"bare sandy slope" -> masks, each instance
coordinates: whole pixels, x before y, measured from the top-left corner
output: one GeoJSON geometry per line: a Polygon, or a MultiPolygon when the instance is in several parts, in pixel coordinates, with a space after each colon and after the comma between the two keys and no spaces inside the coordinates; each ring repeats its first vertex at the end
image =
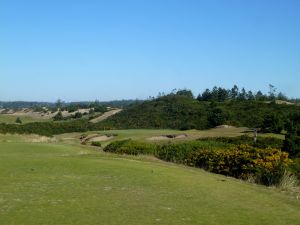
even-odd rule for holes
{"type": "Polygon", "coordinates": [[[25,109],[17,110],[19,111],[10,110],[4,114],[15,116],[26,116],[30,117],[34,119],[49,119],[53,117],[56,113],[49,113],[51,112],[45,113],[39,112],[35,112],[31,109],[23,108],[25,109]]]}
{"type": "MultiPolygon", "coordinates": [[[[58,112],[45,112],[47,113],[39,112],[35,112],[31,109],[26,108],[15,111],[13,110],[11,110],[7,111],[4,115],[20,116],[20,117],[25,116],[32,117],[30,118],[37,119],[50,119],[54,117],[58,112]]],[[[78,112],[82,113],[89,113],[89,110],[91,109],[80,109],[74,112],[62,111],[62,115],[65,117],[69,116],[74,115],[78,112]]],[[[4,110],[5,109],[1,109],[0,113],[2,113],[4,110]]]]}
{"type": "Polygon", "coordinates": [[[98,117],[91,120],[90,122],[95,123],[100,122],[108,118],[109,117],[114,115],[122,111],[122,109],[116,109],[109,111],[98,117]]]}
{"type": "MultiPolygon", "coordinates": [[[[79,110],[69,113],[71,112],[66,111],[62,111],[62,115],[65,117],[74,115],[79,112],[80,113],[84,114],[85,113],[89,113],[90,109],[77,109],[79,110]]],[[[53,114],[56,115],[56,113],[53,114]]]]}

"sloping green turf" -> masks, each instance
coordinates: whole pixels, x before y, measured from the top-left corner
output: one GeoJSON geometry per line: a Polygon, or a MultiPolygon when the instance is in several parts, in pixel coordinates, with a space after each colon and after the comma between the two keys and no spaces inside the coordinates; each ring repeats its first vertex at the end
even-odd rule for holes
{"type": "Polygon", "coordinates": [[[29,225],[44,224],[50,225],[65,224],[95,225],[99,224],[108,225],[151,225],[156,224],[169,225],[183,224],[224,225],[228,224],[233,225],[255,224],[286,225],[300,224],[300,202],[290,195],[271,189],[208,173],[201,170],[161,162],[157,160],[144,158],[124,157],[95,152],[86,148],[66,145],[18,143],[0,143],[0,224],[6,225],[15,224],[29,225]]]}

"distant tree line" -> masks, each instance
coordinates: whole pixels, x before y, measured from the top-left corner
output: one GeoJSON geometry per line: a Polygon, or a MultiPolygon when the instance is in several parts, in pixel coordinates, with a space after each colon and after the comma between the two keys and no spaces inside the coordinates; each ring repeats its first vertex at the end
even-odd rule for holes
{"type": "MultiPolygon", "coordinates": [[[[279,93],[277,89],[273,84],[269,84],[269,90],[267,94],[265,94],[261,91],[254,92],[250,90],[246,90],[245,88],[241,88],[236,85],[229,89],[224,88],[215,86],[211,89],[208,88],[206,89],[196,97],[197,100],[202,101],[212,101],[221,102],[233,100],[242,101],[246,100],[267,101],[273,101],[277,100],[288,101],[295,103],[300,103],[300,99],[289,98],[283,93],[279,91],[279,93]]],[[[177,95],[184,96],[191,98],[195,98],[195,97],[191,90],[185,89],[173,89],[171,93],[167,94],[163,92],[159,92],[157,98],[173,95],[177,95]]],[[[156,98],[150,96],[147,100],[153,100],[156,98]]]]}
{"type": "Polygon", "coordinates": [[[9,109],[18,109],[27,108],[44,107],[51,107],[55,104],[54,103],[46,102],[35,102],[17,101],[10,101],[6,102],[4,101],[0,101],[0,108],[9,109]]]}
{"type": "Polygon", "coordinates": [[[244,87],[240,89],[237,85],[234,85],[231,89],[227,89],[220,87],[215,86],[211,90],[207,89],[202,93],[198,95],[197,100],[202,101],[214,101],[223,102],[229,100],[238,100],[242,101],[247,100],[268,101],[272,101],[277,100],[287,101],[289,100],[287,96],[281,92],[277,93],[277,89],[272,85],[270,83],[269,88],[269,93],[267,94],[263,94],[260,90],[255,93],[251,91],[247,91],[244,87]]]}

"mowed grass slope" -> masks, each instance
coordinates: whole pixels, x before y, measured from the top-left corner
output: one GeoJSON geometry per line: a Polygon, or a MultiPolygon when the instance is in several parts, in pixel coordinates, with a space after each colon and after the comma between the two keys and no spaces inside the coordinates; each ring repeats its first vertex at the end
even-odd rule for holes
{"type": "Polygon", "coordinates": [[[293,197],[275,190],[208,173],[201,170],[162,162],[151,158],[125,157],[96,152],[87,148],[61,144],[0,142],[0,224],[22,224],[26,225],[39,224],[82,224],[137,225],[158,224],[169,225],[183,224],[224,225],[228,224],[233,225],[253,224],[262,225],[266,224],[275,225],[300,224],[300,202],[293,197]]]}

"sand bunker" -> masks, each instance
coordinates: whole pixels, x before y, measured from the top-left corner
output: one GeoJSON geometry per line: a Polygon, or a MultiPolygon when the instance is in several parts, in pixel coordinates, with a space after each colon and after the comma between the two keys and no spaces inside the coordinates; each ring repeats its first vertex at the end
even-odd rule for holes
{"type": "Polygon", "coordinates": [[[43,136],[39,136],[30,140],[28,140],[28,142],[39,143],[43,143],[47,142],[46,143],[50,142],[54,142],[55,140],[55,139],[43,136]]]}
{"type": "Polygon", "coordinates": [[[93,142],[98,141],[96,142],[100,141],[98,142],[106,141],[110,140],[114,138],[113,136],[108,136],[105,135],[101,136],[97,136],[89,139],[90,142],[93,142]]]}
{"type": "Polygon", "coordinates": [[[220,125],[215,128],[236,128],[234,126],[228,125],[220,125]]]}
{"type": "Polygon", "coordinates": [[[157,136],[149,138],[148,139],[148,140],[155,141],[167,140],[178,139],[183,139],[188,137],[188,135],[186,134],[179,134],[177,135],[165,135],[157,136]]]}
{"type": "Polygon", "coordinates": [[[101,142],[108,141],[113,139],[118,135],[114,134],[105,134],[97,135],[93,134],[95,135],[84,136],[84,135],[80,137],[81,143],[94,142],[101,142]]]}
{"type": "Polygon", "coordinates": [[[158,136],[154,137],[148,138],[148,140],[155,141],[165,140],[169,140],[169,138],[164,136],[158,136]]]}
{"type": "Polygon", "coordinates": [[[187,138],[189,136],[185,134],[180,134],[182,135],[178,135],[174,138],[177,139],[187,138]]]}

